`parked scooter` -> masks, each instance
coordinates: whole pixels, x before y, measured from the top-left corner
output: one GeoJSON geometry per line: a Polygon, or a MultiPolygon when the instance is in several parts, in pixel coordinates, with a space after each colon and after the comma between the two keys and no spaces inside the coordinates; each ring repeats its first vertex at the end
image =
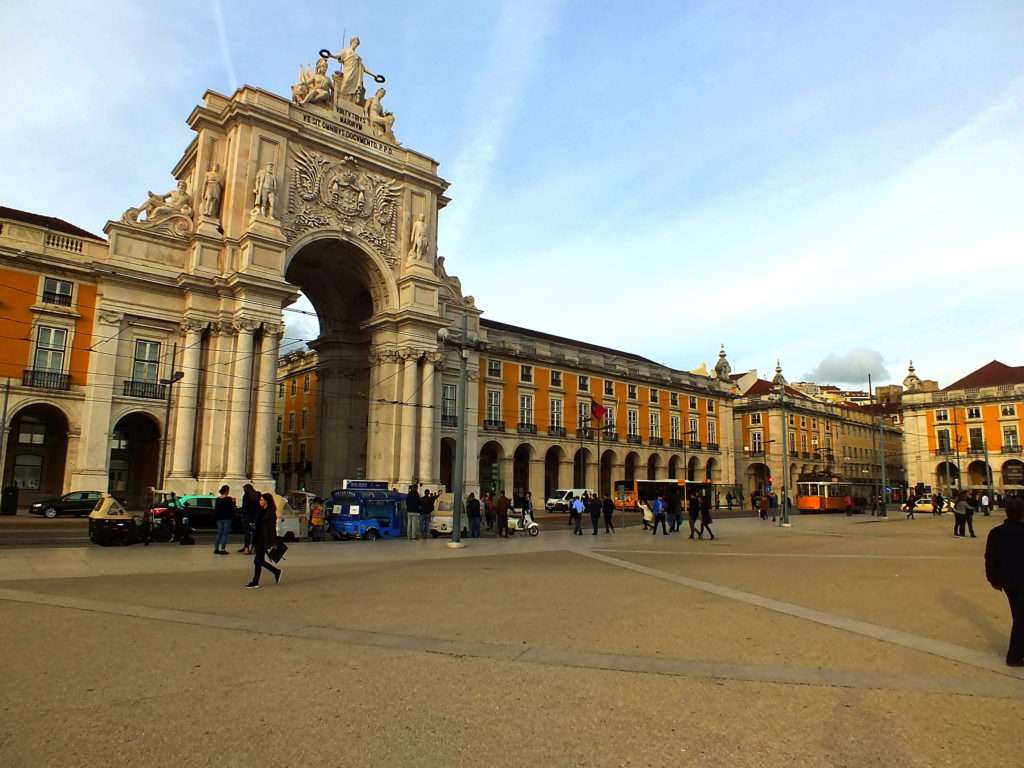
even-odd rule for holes
{"type": "Polygon", "coordinates": [[[510,515],[508,521],[508,531],[511,535],[517,532],[525,532],[532,536],[538,536],[540,529],[539,524],[535,521],[531,512],[525,511],[516,516],[510,515]]]}

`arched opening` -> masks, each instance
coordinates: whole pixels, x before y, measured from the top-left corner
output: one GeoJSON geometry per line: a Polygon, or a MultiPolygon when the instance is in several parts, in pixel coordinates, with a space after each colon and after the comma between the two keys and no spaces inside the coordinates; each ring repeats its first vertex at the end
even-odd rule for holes
{"type": "Polygon", "coordinates": [[[511,497],[516,505],[521,504],[529,488],[529,465],[533,451],[531,446],[527,444],[522,444],[516,448],[513,457],[513,485],[511,497]]]}
{"type": "Polygon", "coordinates": [[[958,467],[952,462],[942,462],[937,465],[935,472],[935,481],[934,485],[941,489],[946,495],[952,490],[959,489],[960,485],[959,477],[960,473],[958,467]]]}
{"type": "Polygon", "coordinates": [[[681,459],[677,454],[670,457],[668,464],[668,479],[679,479],[681,459]]]}
{"type": "Polygon", "coordinates": [[[1001,487],[1005,490],[1019,490],[1024,489],[1024,462],[1016,459],[1012,459],[1004,462],[1001,468],[1001,487]]]}
{"type": "Polygon", "coordinates": [[[29,406],[17,412],[11,421],[3,477],[4,488],[16,484],[19,489],[18,506],[26,506],[45,498],[63,494],[67,446],[68,422],[64,414],[56,407],[46,404],[38,404],[29,406]]]}
{"type": "Polygon", "coordinates": [[[602,452],[600,463],[600,475],[598,491],[602,496],[610,496],[613,480],[612,474],[615,466],[617,457],[614,450],[609,449],[602,452]]]}
{"type": "Polygon", "coordinates": [[[700,462],[698,457],[692,457],[688,460],[687,467],[686,481],[696,481],[699,476],[699,470],[700,462]]]}
{"type": "Polygon", "coordinates": [[[631,452],[626,455],[624,462],[624,480],[628,483],[632,484],[636,479],[636,470],[639,459],[638,453],[631,452]]]}
{"type": "Polygon", "coordinates": [[[658,480],[658,471],[660,467],[660,459],[659,455],[655,453],[650,455],[647,464],[647,480],[658,480]]]}
{"type": "Polygon", "coordinates": [[[718,468],[718,462],[716,458],[710,457],[707,461],[705,469],[705,479],[709,482],[717,482],[719,479],[720,471],[718,468]]]}
{"type": "Polygon", "coordinates": [[[968,481],[970,485],[978,488],[985,487],[989,484],[989,474],[988,465],[982,460],[975,460],[970,463],[967,469],[968,473],[968,481]]]}
{"type": "Polygon", "coordinates": [[[559,489],[560,481],[560,467],[565,455],[563,450],[558,446],[553,446],[545,452],[544,491],[544,496],[545,500],[551,498],[555,490],[559,489]]]}
{"type": "Polygon", "coordinates": [[[587,465],[590,461],[590,451],[586,448],[581,448],[576,451],[573,464],[574,468],[573,485],[574,488],[587,488],[587,465]]]}
{"type": "Polygon", "coordinates": [[[440,471],[439,478],[440,482],[448,492],[452,492],[454,485],[453,481],[456,443],[455,438],[445,437],[441,439],[440,450],[440,471]]]}
{"type": "Polygon", "coordinates": [[[791,486],[800,480],[799,470],[797,464],[791,464],[789,471],[789,480],[791,486]]]}
{"type": "Polygon", "coordinates": [[[770,476],[770,471],[766,464],[760,463],[753,463],[747,469],[746,476],[748,496],[764,492],[766,492],[770,476]]]}
{"type": "Polygon", "coordinates": [[[132,412],[120,418],[112,431],[110,440],[108,474],[108,492],[132,506],[140,506],[146,503],[148,488],[157,486],[160,472],[159,468],[161,436],[159,426],[151,415],[141,412],[132,412]]]}
{"type": "Polygon", "coordinates": [[[500,489],[500,462],[504,455],[502,448],[497,442],[492,441],[487,443],[481,448],[479,456],[479,478],[482,495],[488,493],[497,494],[500,489]]]}
{"type": "MultiPolygon", "coordinates": [[[[315,309],[319,323],[319,337],[308,344],[318,355],[318,387],[317,440],[314,489],[321,493],[341,486],[343,479],[368,477],[368,429],[377,429],[377,424],[369,425],[369,401],[370,369],[368,365],[371,337],[366,322],[385,308],[387,292],[384,280],[372,257],[353,244],[340,239],[324,238],[306,243],[295,253],[286,267],[285,279],[302,290],[315,309]]],[[[396,382],[403,383],[403,376],[392,376],[390,400],[397,400],[403,406],[381,410],[379,421],[395,422],[408,417],[410,410],[417,417],[416,397],[420,388],[418,380],[414,392],[396,392],[396,382]]]]}

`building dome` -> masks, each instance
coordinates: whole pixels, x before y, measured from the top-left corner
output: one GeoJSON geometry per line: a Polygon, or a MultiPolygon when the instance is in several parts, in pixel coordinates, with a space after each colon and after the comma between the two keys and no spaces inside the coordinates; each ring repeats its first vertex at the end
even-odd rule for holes
{"type": "Polygon", "coordinates": [[[772,380],[772,383],[776,385],[786,385],[787,382],[782,373],[781,363],[777,360],[775,371],[775,375],[772,380]]]}

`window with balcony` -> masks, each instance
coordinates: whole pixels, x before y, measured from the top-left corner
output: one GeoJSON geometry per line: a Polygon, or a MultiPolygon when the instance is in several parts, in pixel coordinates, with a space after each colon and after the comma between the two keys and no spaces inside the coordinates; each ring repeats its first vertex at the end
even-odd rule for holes
{"type": "Polygon", "coordinates": [[[519,399],[519,420],[518,427],[520,431],[535,431],[534,416],[534,399],[532,394],[520,394],[519,399]]]}
{"type": "Polygon", "coordinates": [[[294,433],[296,429],[296,416],[294,411],[288,413],[288,430],[290,433],[294,433]]]}
{"type": "Polygon", "coordinates": [[[606,407],[606,411],[604,417],[603,424],[605,431],[614,433],[616,421],[615,418],[615,407],[610,405],[606,407]]]}
{"type": "Polygon", "coordinates": [[[604,382],[604,395],[607,397],[614,397],[614,382],[606,379],[604,382]]]}
{"type": "Polygon", "coordinates": [[[486,421],[496,424],[501,421],[501,399],[502,393],[497,390],[488,390],[486,400],[486,421]]]}
{"type": "Polygon", "coordinates": [[[443,425],[447,425],[451,426],[457,424],[457,390],[455,384],[446,383],[442,385],[442,398],[441,402],[442,410],[441,416],[443,425]]]}
{"type": "Polygon", "coordinates": [[[561,388],[563,386],[562,381],[562,371],[552,370],[551,373],[551,387],[561,388]]]}
{"type": "Polygon", "coordinates": [[[764,448],[763,435],[761,431],[755,430],[750,433],[750,449],[752,454],[756,455],[763,454],[764,448]]]}
{"type": "Polygon", "coordinates": [[[552,398],[549,402],[550,415],[549,422],[549,431],[554,431],[564,435],[563,408],[563,400],[556,398],[552,398]]]}
{"type": "Polygon", "coordinates": [[[487,376],[491,378],[501,378],[502,374],[502,366],[500,360],[488,359],[487,364],[487,376]]]}
{"type": "Polygon", "coordinates": [[[971,427],[969,430],[969,451],[973,453],[981,453],[984,449],[984,440],[982,427],[971,427]]]}
{"type": "Polygon", "coordinates": [[[1012,417],[1016,416],[1016,411],[1015,404],[1004,404],[1000,406],[1001,417],[1012,417]]]}
{"type": "Polygon", "coordinates": [[[948,422],[949,418],[948,409],[937,409],[934,414],[935,422],[948,422]]]}
{"type": "Polygon", "coordinates": [[[709,420],[707,424],[707,440],[709,447],[718,447],[717,428],[717,424],[716,420],[709,420]]]}
{"type": "Polygon", "coordinates": [[[628,409],[627,414],[627,428],[629,437],[638,437],[639,435],[638,429],[639,413],[636,409],[628,409]]]}
{"type": "Polygon", "coordinates": [[[152,341],[138,340],[135,343],[132,376],[133,381],[138,382],[154,383],[158,381],[161,343],[152,341]]]}
{"type": "Polygon", "coordinates": [[[629,400],[638,400],[638,389],[637,385],[633,384],[627,384],[627,396],[629,400]]]}
{"type": "Polygon", "coordinates": [[[53,304],[63,306],[72,306],[73,285],[71,282],[52,278],[44,278],[42,298],[42,303],[53,304]]]}
{"type": "Polygon", "coordinates": [[[310,382],[311,378],[309,373],[304,374],[303,381],[303,392],[307,394],[310,390],[310,382]]]}
{"type": "Polygon", "coordinates": [[[679,394],[673,391],[670,395],[670,407],[679,407],[679,394]]]}
{"type": "Polygon", "coordinates": [[[579,399],[577,401],[577,418],[576,422],[578,430],[584,435],[589,435],[590,421],[590,401],[579,399]]]}
{"type": "Polygon", "coordinates": [[[755,413],[750,413],[750,425],[762,425],[762,414],[759,412],[755,413]]]}
{"type": "Polygon", "coordinates": [[[670,416],[670,439],[674,447],[678,446],[681,441],[681,425],[680,418],[677,414],[670,416]]]}
{"type": "Polygon", "coordinates": [[[788,449],[791,455],[795,456],[798,455],[798,450],[795,431],[788,431],[788,449]]]}
{"type": "Polygon", "coordinates": [[[655,388],[650,388],[649,393],[650,403],[655,404],[659,403],[659,391],[655,388]]]}
{"type": "Polygon", "coordinates": [[[661,436],[661,431],[660,412],[656,411],[649,412],[649,437],[652,439],[656,439],[660,440],[661,436]]]}
{"type": "Polygon", "coordinates": [[[706,402],[707,409],[707,413],[711,414],[715,412],[715,401],[710,399],[709,398],[706,402]]]}
{"type": "Polygon", "coordinates": [[[590,383],[589,376],[581,375],[578,378],[578,390],[581,392],[589,392],[589,385],[590,383]]]}
{"type": "Polygon", "coordinates": [[[699,422],[697,417],[690,417],[688,421],[688,431],[686,437],[687,441],[692,445],[699,446],[699,422]]]}
{"type": "Polygon", "coordinates": [[[32,367],[24,371],[23,386],[55,390],[70,390],[70,377],[64,370],[65,353],[67,341],[67,329],[38,325],[36,332],[36,341],[32,367]]]}
{"type": "Polygon", "coordinates": [[[951,452],[951,444],[950,429],[936,429],[937,448],[940,453],[947,453],[951,452]]]}
{"type": "Polygon", "coordinates": [[[1003,428],[1003,447],[1004,451],[1012,452],[1016,452],[1020,450],[1020,446],[1018,434],[1018,429],[1017,425],[1005,425],[1003,428]]]}
{"type": "Polygon", "coordinates": [[[982,419],[982,410],[980,406],[968,406],[966,409],[967,419],[971,420],[978,419],[982,419]]]}
{"type": "Polygon", "coordinates": [[[802,433],[800,441],[801,447],[801,452],[804,454],[808,453],[808,439],[806,433],[802,433]]]}
{"type": "Polygon", "coordinates": [[[520,365],[520,381],[524,383],[533,383],[533,366],[529,365],[520,365]]]}
{"type": "Polygon", "coordinates": [[[297,379],[293,376],[290,380],[290,385],[289,387],[290,395],[294,397],[297,393],[297,379]]]}

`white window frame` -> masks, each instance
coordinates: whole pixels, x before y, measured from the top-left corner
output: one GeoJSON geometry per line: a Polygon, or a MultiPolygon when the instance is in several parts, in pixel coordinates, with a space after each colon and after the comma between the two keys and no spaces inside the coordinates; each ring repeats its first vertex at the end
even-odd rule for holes
{"type": "Polygon", "coordinates": [[[62,374],[66,372],[70,357],[69,351],[71,331],[65,326],[61,324],[40,323],[34,326],[31,368],[35,370],[62,374]],[[50,358],[59,353],[60,357],[60,365],[56,368],[51,366],[45,367],[39,367],[40,353],[45,353],[50,358]],[[42,346],[42,340],[43,332],[49,332],[49,343],[53,344],[54,331],[63,334],[61,348],[54,346],[42,346]]]}
{"type": "Polygon", "coordinates": [[[1000,407],[1000,412],[1002,417],[1016,417],[1016,409],[1015,404],[1010,404],[1002,404],[1000,407]]]}
{"type": "Polygon", "coordinates": [[[488,389],[486,396],[486,421],[496,422],[501,420],[502,390],[488,389]]]}
{"type": "Polygon", "coordinates": [[[688,443],[692,441],[695,442],[699,441],[700,437],[699,426],[699,418],[696,416],[690,416],[688,420],[688,433],[686,439],[688,443]]]}
{"type": "Polygon", "coordinates": [[[750,432],[750,449],[751,453],[763,453],[764,447],[763,434],[761,430],[755,430],[750,432]]]}
{"type": "Polygon", "coordinates": [[[549,426],[553,428],[560,428],[564,426],[563,416],[564,414],[564,406],[562,398],[551,398],[549,403],[550,409],[549,426]]]}
{"type": "Polygon", "coordinates": [[[133,352],[131,376],[131,381],[155,384],[159,383],[162,346],[162,342],[153,339],[135,338],[133,346],[133,352]],[[155,357],[140,357],[140,347],[149,350],[155,349],[155,357]],[[140,375],[139,370],[140,365],[152,368],[151,376],[147,371],[140,375]]]}
{"type": "Polygon", "coordinates": [[[603,428],[609,431],[613,431],[615,427],[615,405],[605,405],[606,410],[603,422],[603,428]]]}
{"type": "Polygon", "coordinates": [[[1014,424],[1003,425],[1002,436],[1004,448],[1016,448],[1020,447],[1018,426],[1014,424]]]}
{"type": "Polygon", "coordinates": [[[680,441],[681,423],[679,414],[672,414],[670,417],[670,440],[675,441],[680,441]]]}
{"type": "Polygon", "coordinates": [[[606,379],[603,386],[604,396],[607,397],[614,397],[615,394],[614,389],[614,381],[606,379]]]}
{"type": "Polygon", "coordinates": [[[638,385],[634,384],[627,384],[627,398],[632,401],[638,400],[638,385]]]}
{"type": "Polygon", "coordinates": [[[654,410],[649,411],[649,438],[661,438],[661,428],[660,411],[654,410]]]}
{"type": "Polygon", "coordinates": [[[563,387],[563,373],[559,370],[553,370],[550,372],[551,378],[551,387],[559,389],[563,387]]]}
{"type": "Polygon", "coordinates": [[[520,393],[519,398],[519,423],[530,425],[534,425],[534,399],[532,394],[528,393],[520,393]]]}
{"type": "Polygon", "coordinates": [[[489,358],[487,361],[487,377],[494,379],[502,379],[502,362],[497,359],[489,358]],[[497,371],[496,373],[492,370],[496,367],[497,371]]]}
{"type": "Polygon", "coordinates": [[[679,394],[676,392],[670,392],[670,407],[679,408],[679,394]]]}
{"type": "Polygon", "coordinates": [[[457,388],[455,384],[449,383],[442,383],[442,417],[454,418],[457,414],[457,388]]]}
{"type": "Polygon", "coordinates": [[[578,391],[583,392],[589,393],[590,389],[590,379],[589,375],[578,375],[578,391]]]}
{"type": "Polygon", "coordinates": [[[762,425],[762,412],[755,412],[750,414],[750,425],[762,425]]]}
{"type": "Polygon", "coordinates": [[[697,397],[692,395],[688,399],[688,405],[690,410],[697,410],[698,406],[697,397]]]}
{"type": "Polygon", "coordinates": [[[652,404],[659,404],[659,389],[652,387],[649,390],[649,402],[652,404]]]}
{"type": "Polygon", "coordinates": [[[638,428],[639,422],[639,410],[631,408],[627,410],[627,432],[628,436],[639,436],[638,428]]]}
{"type": "Polygon", "coordinates": [[[520,364],[520,382],[530,384],[534,383],[534,369],[532,365],[524,364],[520,364]]]}
{"type": "Polygon", "coordinates": [[[40,294],[39,298],[41,303],[47,303],[44,298],[46,294],[51,293],[55,295],[68,297],[68,303],[66,306],[73,306],[74,302],[74,291],[75,283],[71,281],[53,277],[43,276],[41,283],[40,294]],[[52,284],[52,289],[48,289],[47,283],[52,284]],[[67,290],[62,290],[65,286],[67,290]]]}
{"type": "Polygon", "coordinates": [[[707,440],[708,444],[718,444],[717,433],[717,419],[709,419],[707,422],[707,440]]]}
{"type": "Polygon", "coordinates": [[[944,408],[934,410],[934,419],[936,423],[949,423],[949,416],[948,409],[944,408]]]}
{"type": "Polygon", "coordinates": [[[577,416],[576,425],[577,429],[585,429],[592,425],[586,419],[590,418],[590,400],[577,399],[577,416]]]}
{"type": "Polygon", "coordinates": [[[715,401],[712,399],[706,399],[707,414],[715,413],[715,401]]]}
{"type": "Polygon", "coordinates": [[[966,420],[980,420],[982,417],[982,406],[967,406],[965,410],[966,410],[966,420]]]}

